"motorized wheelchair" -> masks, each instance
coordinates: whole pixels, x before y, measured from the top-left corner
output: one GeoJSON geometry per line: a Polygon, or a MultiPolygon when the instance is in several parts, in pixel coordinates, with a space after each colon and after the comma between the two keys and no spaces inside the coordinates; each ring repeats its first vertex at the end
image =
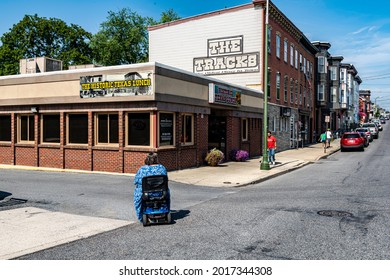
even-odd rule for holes
{"type": "Polygon", "coordinates": [[[170,202],[170,196],[168,186],[168,177],[165,175],[154,175],[150,176],[146,176],[142,178],[142,205],[141,209],[143,226],[147,226],[152,224],[171,223],[170,202]]]}

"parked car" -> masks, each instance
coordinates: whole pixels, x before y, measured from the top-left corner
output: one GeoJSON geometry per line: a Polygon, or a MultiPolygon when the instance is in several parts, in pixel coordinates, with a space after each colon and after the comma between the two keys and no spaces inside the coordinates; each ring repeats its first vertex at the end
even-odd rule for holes
{"type": "Polygon", "coordinates": [[[359,132],[357,131],[361,136],[364,140],[364,147],[368,147],[369,146],[369,142],[370,142],[368,137],[365,132],[359,132]]]}
{"type": "Polygon", "coordinates": [[[374,139],[378,139],[379,137],[379,132],[378,128],[376,124],[372,122],[368,123],[364,123],[360,126],[362,127],[365,127],[369,128],[374,139]]]}
{"type": "Polygon", "coordinates": [[[375,119],[373,122],[377,125],[379,131],[382,131],[383,129],[382,125],[381,124],[379,119],[375,119]]]}
{"type": "Polygon", "coordinates": [[[356,128],[355,131],[358,132],[364,132],[366,134],[369,141],[370,142],[374,141],[373,140],[373,137],[372,137],[370,129],[366,127],[359,127],[361,128],[356,128]]]}
{"type": "Polygon", "coordinates": [[[365,146],[364,145],[365,140],[361,136],[359,132],[345,132],[342,137],[340,141],[340,144],[341,152],[343,152],[348,149],[357,149],[363,151],[364,151],[365,146]]]}

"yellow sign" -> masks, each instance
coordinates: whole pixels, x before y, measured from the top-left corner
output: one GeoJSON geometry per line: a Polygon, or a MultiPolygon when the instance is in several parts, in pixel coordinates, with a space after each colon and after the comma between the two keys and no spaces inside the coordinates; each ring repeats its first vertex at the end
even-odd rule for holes
{"type": "Polygon", "coordinates": [[[151,86],[151,79],[149,78],[147,79],[126,80],[116,81],[106,81],[102,82],[82,83],[81,86],[82,90],[99,89],[119,88],[128,87],[151,86]]]}

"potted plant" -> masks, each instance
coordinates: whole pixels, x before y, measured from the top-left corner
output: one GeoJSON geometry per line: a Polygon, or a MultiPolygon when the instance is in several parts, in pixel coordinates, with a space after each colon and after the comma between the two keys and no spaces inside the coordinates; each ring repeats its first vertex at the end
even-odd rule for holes
{"type": "Polygon", "coordinates": [[[230,154],[232,160],[237,161],[245,161],[249,159],[249,153],[247,151],[243,150],[232,150],[230,154]]]}
{"type": "Polygon", "coordinates": [[[214,148],[208,152],[205,159],[207,161],[208,165],[212,166],[216,166],[221,163],[224,159],[224,155],[223,152],[215,148],[214,148]]]}

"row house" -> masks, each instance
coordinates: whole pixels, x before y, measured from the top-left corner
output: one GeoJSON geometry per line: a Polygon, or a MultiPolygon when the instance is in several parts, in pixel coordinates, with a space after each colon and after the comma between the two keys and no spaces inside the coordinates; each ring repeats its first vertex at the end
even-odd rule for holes
{"type": "MultiPolygon", "coordinates": [[[[293,23],[271,2],[269,6],[268,42],[264,42],[265,37],[266,0],[254,0],[252,3],[195,16],[155,26],[149,27],[149,61],[156,61],[189,71],[213,77],[246,87],[268,92],[268,128],[278,137],[278,150],[283,150],[295,147],[300,143],[307,143],[314,140],[315,114],[314,116],[315,101],[314,74],[315,56],[317,49],[293,23]],[[264,60],[266,54],[268,58],[268,68],[265,72],[264,60]],[[265,75],[268,75],[268,84],[264,85],[265,75]]],[[[220,129],[224,131],[223,123],[228,123],[231,116],[227,116],[223,111],[214,110],[211,117],[221,120],[220,129]]],[[[260,110],[262,105],[258,104],[260,110]]]]}
{"type": "Polygon", "coordinates": [[[319,49],[316,58],[317,65],[316,78],[317,100],[315,112],[317,122],[316,126],[319,134],[329,128],[333,131],[340,130],[345,131],[356,127],[359,123],[359,86],[362,82],[354,65],[346,63],[342,63],[344,56],[332,56],[329,52],[331,45],[329,42],[323,42],[317,41],[311,43],[319,49]]]}

